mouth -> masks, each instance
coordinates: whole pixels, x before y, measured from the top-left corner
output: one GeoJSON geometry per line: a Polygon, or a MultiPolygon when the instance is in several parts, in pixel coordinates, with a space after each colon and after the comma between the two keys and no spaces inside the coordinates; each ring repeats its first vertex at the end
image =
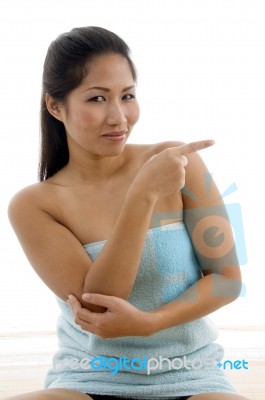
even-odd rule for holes
{"type": "Polygon", "coordinates": [[[103,137],[111,141],[120,141],[124,139],[126,134],[129,131],[116,131],[114,132],[110,132],[103,135],[103,137]]]}

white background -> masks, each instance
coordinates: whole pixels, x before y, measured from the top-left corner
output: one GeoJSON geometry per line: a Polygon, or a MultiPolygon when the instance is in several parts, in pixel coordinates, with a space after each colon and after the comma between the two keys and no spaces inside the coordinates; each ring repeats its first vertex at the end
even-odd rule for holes
{"type": "Polygon", "coordinates": [[[112,30],[126,40],[132,50],[132,56],[139,73],[138,97],[141,107],[141,118],[130,141],[137,143],[149,143],[175,139],[185,141],[213,138],[217,141],[215,146],[201,153],[223,193],[234,181],[239,189],[225,198],[227,203],[240,203],[243,215],[248,261],[242,268],[244,283],[247,291],[245,296],[211,315],[212,319],[219,325],[232,326],[264,325],[264,254],[264,180],[265,90],[265,2],[261,0],[59,0],[2,0],[0,4],[0,55],[0,130],[1,134],[0,157],[1,184],[0,205],[0,255],[1,269],[0,292],[0,331],[54,329],[58,310],[53,294],[44,286],[27,261],[9,224],[6,213],[8,203],[13,194],[21,188],[37,181],[38,148],[39,144],[39,112],[42,66],[48,45],[59,34],[76,26],[97,25],[112,30]]]}

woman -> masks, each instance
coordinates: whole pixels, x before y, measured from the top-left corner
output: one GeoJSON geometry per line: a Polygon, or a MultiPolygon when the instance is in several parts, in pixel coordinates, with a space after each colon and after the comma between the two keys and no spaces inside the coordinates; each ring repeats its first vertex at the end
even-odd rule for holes
{"type": "Polygon", "coordinates": [[[180,142],[165,142],[152,145],[125,144],[140,114],[136,98],[136,72],[126,44],[115,34],[99,27],[75,28],[58,37],[49,47],[44,66],[41,117],[42,144],[39,175],[40,182],[22,190],[11,200],[9,208],[10,221],[30,262],[43,281],[55,294],[62,312],[58,325],[59,351],[54,358],[53,366],[46,376],[45,390],[12,398],[17,399],[96,399],[109,400],[118,398],[215,400],[244,399],[237,394],[216,364],[222,357],[222,347],[214,342],[217,336],[215,328],[205,316],[237,298],[240,292],[240,273],[234,247],[232,231],[227,223],[224,228],[226,249],[212,244],[204,244],[202,237],[207,227],[218,226],[220,216],[214,214],[213,210],[217,205],[225,217],[225,209],[216,186],[212,183],[211,195],[204,193],[204,180],[208,170],[196,151],[212,146],[213,141],[208,140],[187,144],[180,142]],[[196,198],[201,200],[203,207],[197,203],[196,198]],[[208,226],[200,225],[208,220],[208,226]]]}

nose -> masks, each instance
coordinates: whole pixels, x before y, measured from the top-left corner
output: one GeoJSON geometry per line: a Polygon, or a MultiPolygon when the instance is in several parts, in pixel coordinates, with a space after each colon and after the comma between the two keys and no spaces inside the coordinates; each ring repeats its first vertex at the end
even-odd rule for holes
{"type": "Polygon", "coordinates": [[[123,106],[119,101],[117,101],[109,103],[108,110],[107,109],[106,123],[109,125],[117,125],[121,126],[127,122],[127,118],[123,106]]]}

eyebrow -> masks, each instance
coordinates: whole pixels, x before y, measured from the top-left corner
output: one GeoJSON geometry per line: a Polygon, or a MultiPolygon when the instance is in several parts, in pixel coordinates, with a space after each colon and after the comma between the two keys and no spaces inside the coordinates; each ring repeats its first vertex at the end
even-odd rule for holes
{"type": "MultiPolygon", "coordinates": [[[[86,89],[85,92],[86,92],[93,89],[105,91],[106,92],[108,92],[112,91],[108,88],[106,88],[97,86],[95,87],[91,87],[86,89]]],[[[122,92],[125,92],[131,89],[135,88],[135,85],[130,85],[132,86],[127,87],[122,90],[122,92]]]]}

